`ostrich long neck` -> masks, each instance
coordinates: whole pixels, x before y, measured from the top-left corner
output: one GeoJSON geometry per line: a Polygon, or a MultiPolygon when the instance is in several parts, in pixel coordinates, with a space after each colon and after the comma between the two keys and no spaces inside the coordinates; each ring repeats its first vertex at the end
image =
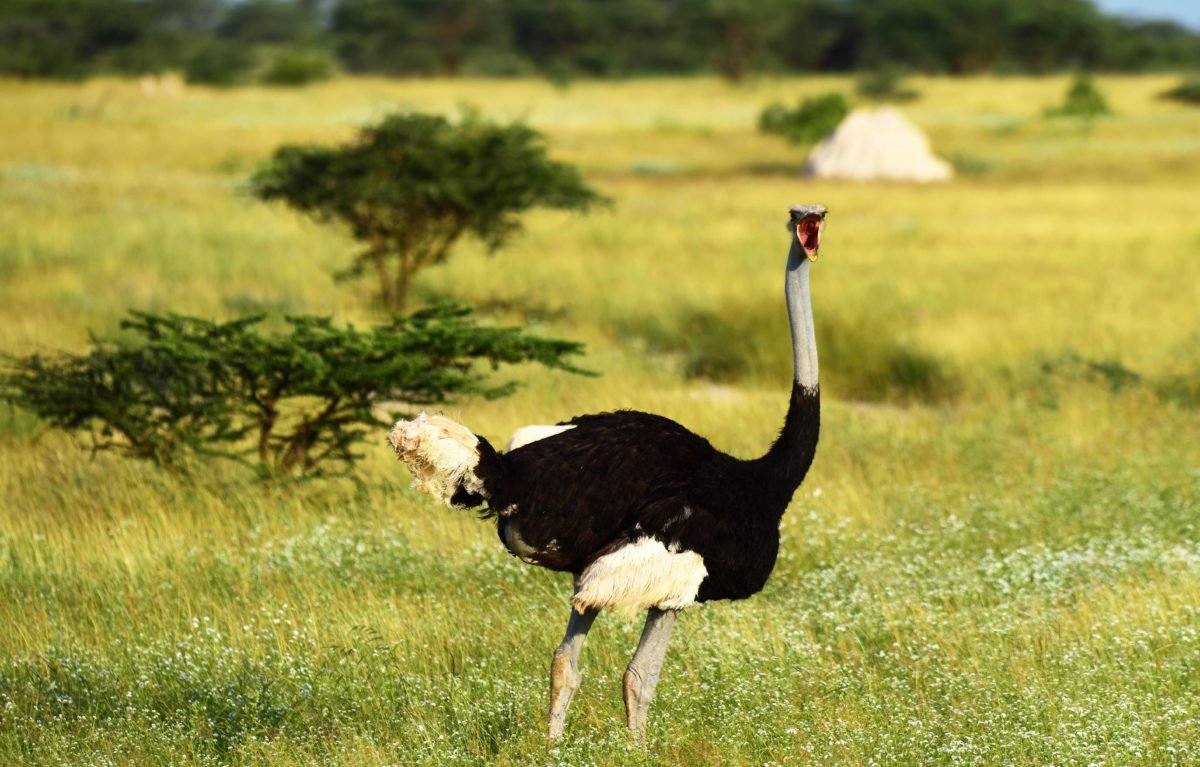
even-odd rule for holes
{"type": "Polygon", "coordinates": [[[793,346],[794,381],[807,392],[815,395],[818,385],[818,363],[815,332],[809,289],[809,261],[797,239],[793,237],[785,277],[785,293],[793,346]]]}
{"type": "Polygon", "coordinates": [[[816,340],[809,290],[809,261],[797,239],[793,236],[785,277],[785,293],[793,347],[794,377],[789,408],[780,436],[760,462],[766,468],[771,486],[777,488],[785,503],[802,481],[814,457],[819,432],[820,412],[820,397],[816,340]]]}

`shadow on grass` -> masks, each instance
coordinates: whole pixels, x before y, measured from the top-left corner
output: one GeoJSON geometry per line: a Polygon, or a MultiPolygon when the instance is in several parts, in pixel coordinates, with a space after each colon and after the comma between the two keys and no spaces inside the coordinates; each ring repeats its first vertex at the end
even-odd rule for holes
{"type": "MultiPolygon", "coordinates": [[[[684,306],[673,314],[638,317],[616,323],[614,337],[639,339],[648,352],[662,356],[686,378],[732,383],[760,380],[785,380],[791,373],[791,349],[788,327],[777,307],[746,304],[713,310],[684,306]]],[[[895,332],[902,324],[894,314],[861,306],[856,312],[818,318],[817,324],[823,390],[843,399],[905,403],[936,403],[954,400],[961,390],[961,379],[952,366],[895,332]]]]}
{"type": "Polygon", "coordinates": [[[1083,384],[1104,387],[1112,397],[1146,387],[1162,402],[1188,410],[1200,409],[1200,334],[1193,336],[1180,345],[1164,370],[1153,376],[1137,372],[1116,358],[1094,359],[1073,350],[1068,350],[1037,362],[1038,382],[1041,405],[1051,409],[1057,408],[1063,395],[1060,390],[1070,386],[1083,384]]]}

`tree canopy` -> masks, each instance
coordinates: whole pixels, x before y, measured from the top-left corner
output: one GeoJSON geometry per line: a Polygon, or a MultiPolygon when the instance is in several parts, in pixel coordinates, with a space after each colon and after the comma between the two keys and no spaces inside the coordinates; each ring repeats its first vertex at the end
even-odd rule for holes
{"type": "Polygon", "coordinates": [[[132,312],[122,323],[124,340],[94,339],[87,353],[6,357],[0,367],[0,397],[40,417],[53,427],[83,434],[91,451],[108,450],[154,462],[170,470],[185,471],[197,457],[216,456],[252,464],[266,477],[346,469],[358,459],[355,446],[390,423],[381,408],[394,418],[410,409],[470,393],[496,398],[512,392],[513,382],[493,381],[486,371],[504,364],[535,362],[551,368],[581,373],[568,359],[583,350],[577,342],[539,337],[518,328],[480,326],[463,306],[439,306],[409,315],[395,315],[390,322],[363,331],[318,317],[288,317],[286,332],[262,333],[262,315],[221,322],[181,315],[132,312]]]}
{"type": "Polygon", "coordinates": [[[540,134],[523,124],[499,125],[470,113],[457,123],[440,116],[401,112],[363,129],[357,139],[340,147],[284,146],[252,177],[251,189],[262,200],[279,200],[318,219],[340,221],[363,246],[344,275],[375,274],[382,304],[392,310],[403,309],[415,272],[445,260],[462,234],[473,234],[494,252],[520,230],[519,214],[533,207],[585,210],[604,199],[585,184],[575,167],[549,159],[540,134]]]}

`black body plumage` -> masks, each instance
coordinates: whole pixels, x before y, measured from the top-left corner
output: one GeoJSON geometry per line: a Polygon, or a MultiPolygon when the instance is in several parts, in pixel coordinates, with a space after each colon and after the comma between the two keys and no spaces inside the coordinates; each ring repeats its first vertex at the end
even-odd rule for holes
{"type": "MultiPolygon", "coordinates": [[[[512,553],[534,564],[578,575],[599,557],[649,536],[676,550],[699,553],[707,570],[696,601],[746,598],[763,588],[778,553],[780,518],[812,463],[819,433],[820,393],[794,383],[787,418],[779,438],[764,456],[746,461],[720,452],[706,440],[666,417],[634,411],[622,411],[577,417],[566,423],[574,427],[500,455],[482,438],[475,472],[486,488],[488,508],[483,515],[496,517],[500,539],[512,553]]],[[[482,505],[483,496],[461,493],[454,498],[456,505],[482,505]]]]}

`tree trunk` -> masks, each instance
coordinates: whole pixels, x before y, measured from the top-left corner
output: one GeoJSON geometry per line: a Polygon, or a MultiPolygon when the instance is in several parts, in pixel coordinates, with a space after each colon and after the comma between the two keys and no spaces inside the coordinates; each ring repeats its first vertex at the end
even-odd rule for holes
{"type": "Polygon", "coordinates": [[[309,451],[316,442],[318,434],[315,429],[306,429],[302,428],[292,437],[277,464],[278,473],[284,476],[291,474],[297,468],[304,469],[309,451]]]}
{"type": "Polygon", "coordinates": [[[453,78],[457,78],[461,77],[463,65],[463,57],[460,51],[456,49],[446,49],[441,54],[441,66],[443,75],[453,78]]]}
{"type": "Polygon", "coordinates": [[[301,423],[289,441],[286,448],[276,464],[277,470],[281,475],[288,475],[298,468],[302,471],[308,468],[308,455],[313,446],[317,444],[322,434],[322,430],[328,419],[336,412],[341,400],[340,395],[331,398],[321,412],[301,423]]]}
{"type": "Polygon", "coordinates": [[[387,311],[396,311],[397,297],[395,291],[395,285],[387,266],[387,259],[386,254],[374,249],[371,255],[380,284],[380,302],[387,311]]]}
{"type": "Polygon", "coordinates": [[[739,82],[743,80],[747,71],[750,57],[748,36],[746,28],[739,22],[729,22],[722,28],[723,48],[721,69],[726,78],[734,82],[739,82]]]}
{"type": "Polygon", "coordinates": [[[408,254],[399,254],[397,258],[397,266],[394,290],[395,302],[392,310],[403,313],[407,304],[407,296],[411,286],[411,279],[415,268],[408,254]]]}
{"type": "Polygon", "coordinates": [[[258,443],[258,452],[261,462],[265,465],[270,463],[270,459],[269,440],[278,415],[273,401],[263,403],[263,415],[260,424],[260,431],[258,443]]]}

